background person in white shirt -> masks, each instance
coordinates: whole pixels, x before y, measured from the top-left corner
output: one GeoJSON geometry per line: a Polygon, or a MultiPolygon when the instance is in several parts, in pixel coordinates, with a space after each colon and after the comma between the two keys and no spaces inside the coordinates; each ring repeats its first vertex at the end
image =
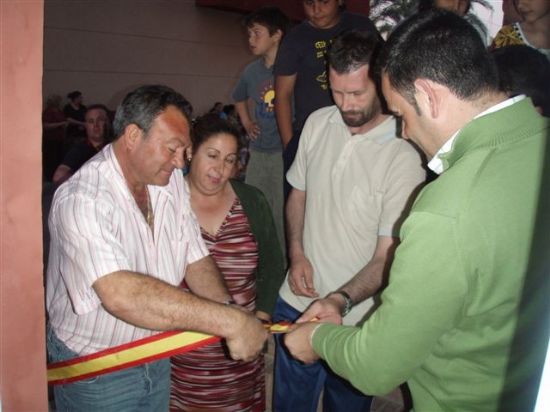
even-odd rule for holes
{"type": "MultiPolygon", "coordinates": [[[[229,305],[230,297],[219,273],[202,240],[199,226],[189,204],[189,191],[181,172],[184,151],[190,147],[189,120],[185,113],[186,100],[172,89],[162,86],[143,86],[128,94],[117,111],[114,123],[115,139],[60,187],[55,195],[49,218],[51,239],[47,281],[47,307],[49,315],[48,346],[50,361],[59,361],[85,355],[153,335],[157,331],[179,329],[194,330],[225,337],[231,358],[250,360],[260,352],[267,334],[261,324],[250,314],[229,305]],[[193,294],[177,288],[184,277],[193,294]]],[[[169,360],[165,359],[70,384],[56,386],[54,390],[57,410],[146,411],[168,411],[170,378],[169,360]]]]}

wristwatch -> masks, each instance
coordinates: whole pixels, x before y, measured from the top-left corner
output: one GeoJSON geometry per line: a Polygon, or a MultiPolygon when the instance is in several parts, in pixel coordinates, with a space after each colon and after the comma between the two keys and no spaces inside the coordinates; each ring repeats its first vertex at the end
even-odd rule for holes
{"type": "Polygon", "coordinates": [[[342,296],[345,302],[345,305],[341,313],[342,317],[346,316],[351,310],[353,306],[353,302],[350,296],[347,292],[339,290],[339,291],[332,292],[331,294],[338,294],[342,296]]]}

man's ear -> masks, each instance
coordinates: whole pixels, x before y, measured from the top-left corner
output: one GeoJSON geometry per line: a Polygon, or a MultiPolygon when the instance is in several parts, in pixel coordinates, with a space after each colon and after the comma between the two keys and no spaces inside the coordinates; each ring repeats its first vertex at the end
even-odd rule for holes
{"type": "Polygon", "coordinates": [[[280,42],[281,41],[283,36],[283,32],[279,29],[275,30],[277,31],[270,37],[276,37],[276,40],[280,42]]]}
{"type": "Polygon", "coordinates": [[[127,125],[121,138],[124,139],[125,144],[128,149],[133,149],[142,137],[143,132],[141,128],[135,124],[131,124],[127,125]]]}
{"type": "Polygon", "coordinates": [[[423,113],[429,113],[432,118],[436,118],[440,116],[442,107],[441,108],[442,101],[441,86],[433,81],[426,79],[417,79],[414,83],[416,92],[415,95],[416,100],[420,108],[423,113]]]}

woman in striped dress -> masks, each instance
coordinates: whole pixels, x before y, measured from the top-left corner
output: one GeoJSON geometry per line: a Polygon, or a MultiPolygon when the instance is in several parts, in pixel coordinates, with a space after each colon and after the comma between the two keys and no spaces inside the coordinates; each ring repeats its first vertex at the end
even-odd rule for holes
{"type": "MultiPolygon", "coordinates": [[[[225,279],[226,284],[234,302],[245,310],[254,311],[259,318],[268,321],[284,274],[283,261],[270,208],[262,193],[256,188],[230,179],[235,173],[238,160],[239,146],[238,132],[224,120],[208,115],[197,121],[193,131],[193,154],[188,153],[189,172],[186,178],[191,194],[191,206],[198,219],[205,242],[225,279]]],[[[249,362],[235,361],[230,358],[222,342],[209,345],[186,354],[172,357],[171,411],[261,411],[265,410],[265,376],[263,356],[249,362]]]]}

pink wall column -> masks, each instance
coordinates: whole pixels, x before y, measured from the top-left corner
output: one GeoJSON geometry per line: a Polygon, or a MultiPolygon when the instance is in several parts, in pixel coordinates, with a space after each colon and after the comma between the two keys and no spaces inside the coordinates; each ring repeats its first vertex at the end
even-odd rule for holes
{"type": "Polygon", "coordinates": [[[0,1],[0,200],[0,399],[2,411],[47,411],[47,391],[46,378],[44,293],[42,269],[41,178],[41,131],[43,36],[43,0],[28,1],[0,1]]]}

